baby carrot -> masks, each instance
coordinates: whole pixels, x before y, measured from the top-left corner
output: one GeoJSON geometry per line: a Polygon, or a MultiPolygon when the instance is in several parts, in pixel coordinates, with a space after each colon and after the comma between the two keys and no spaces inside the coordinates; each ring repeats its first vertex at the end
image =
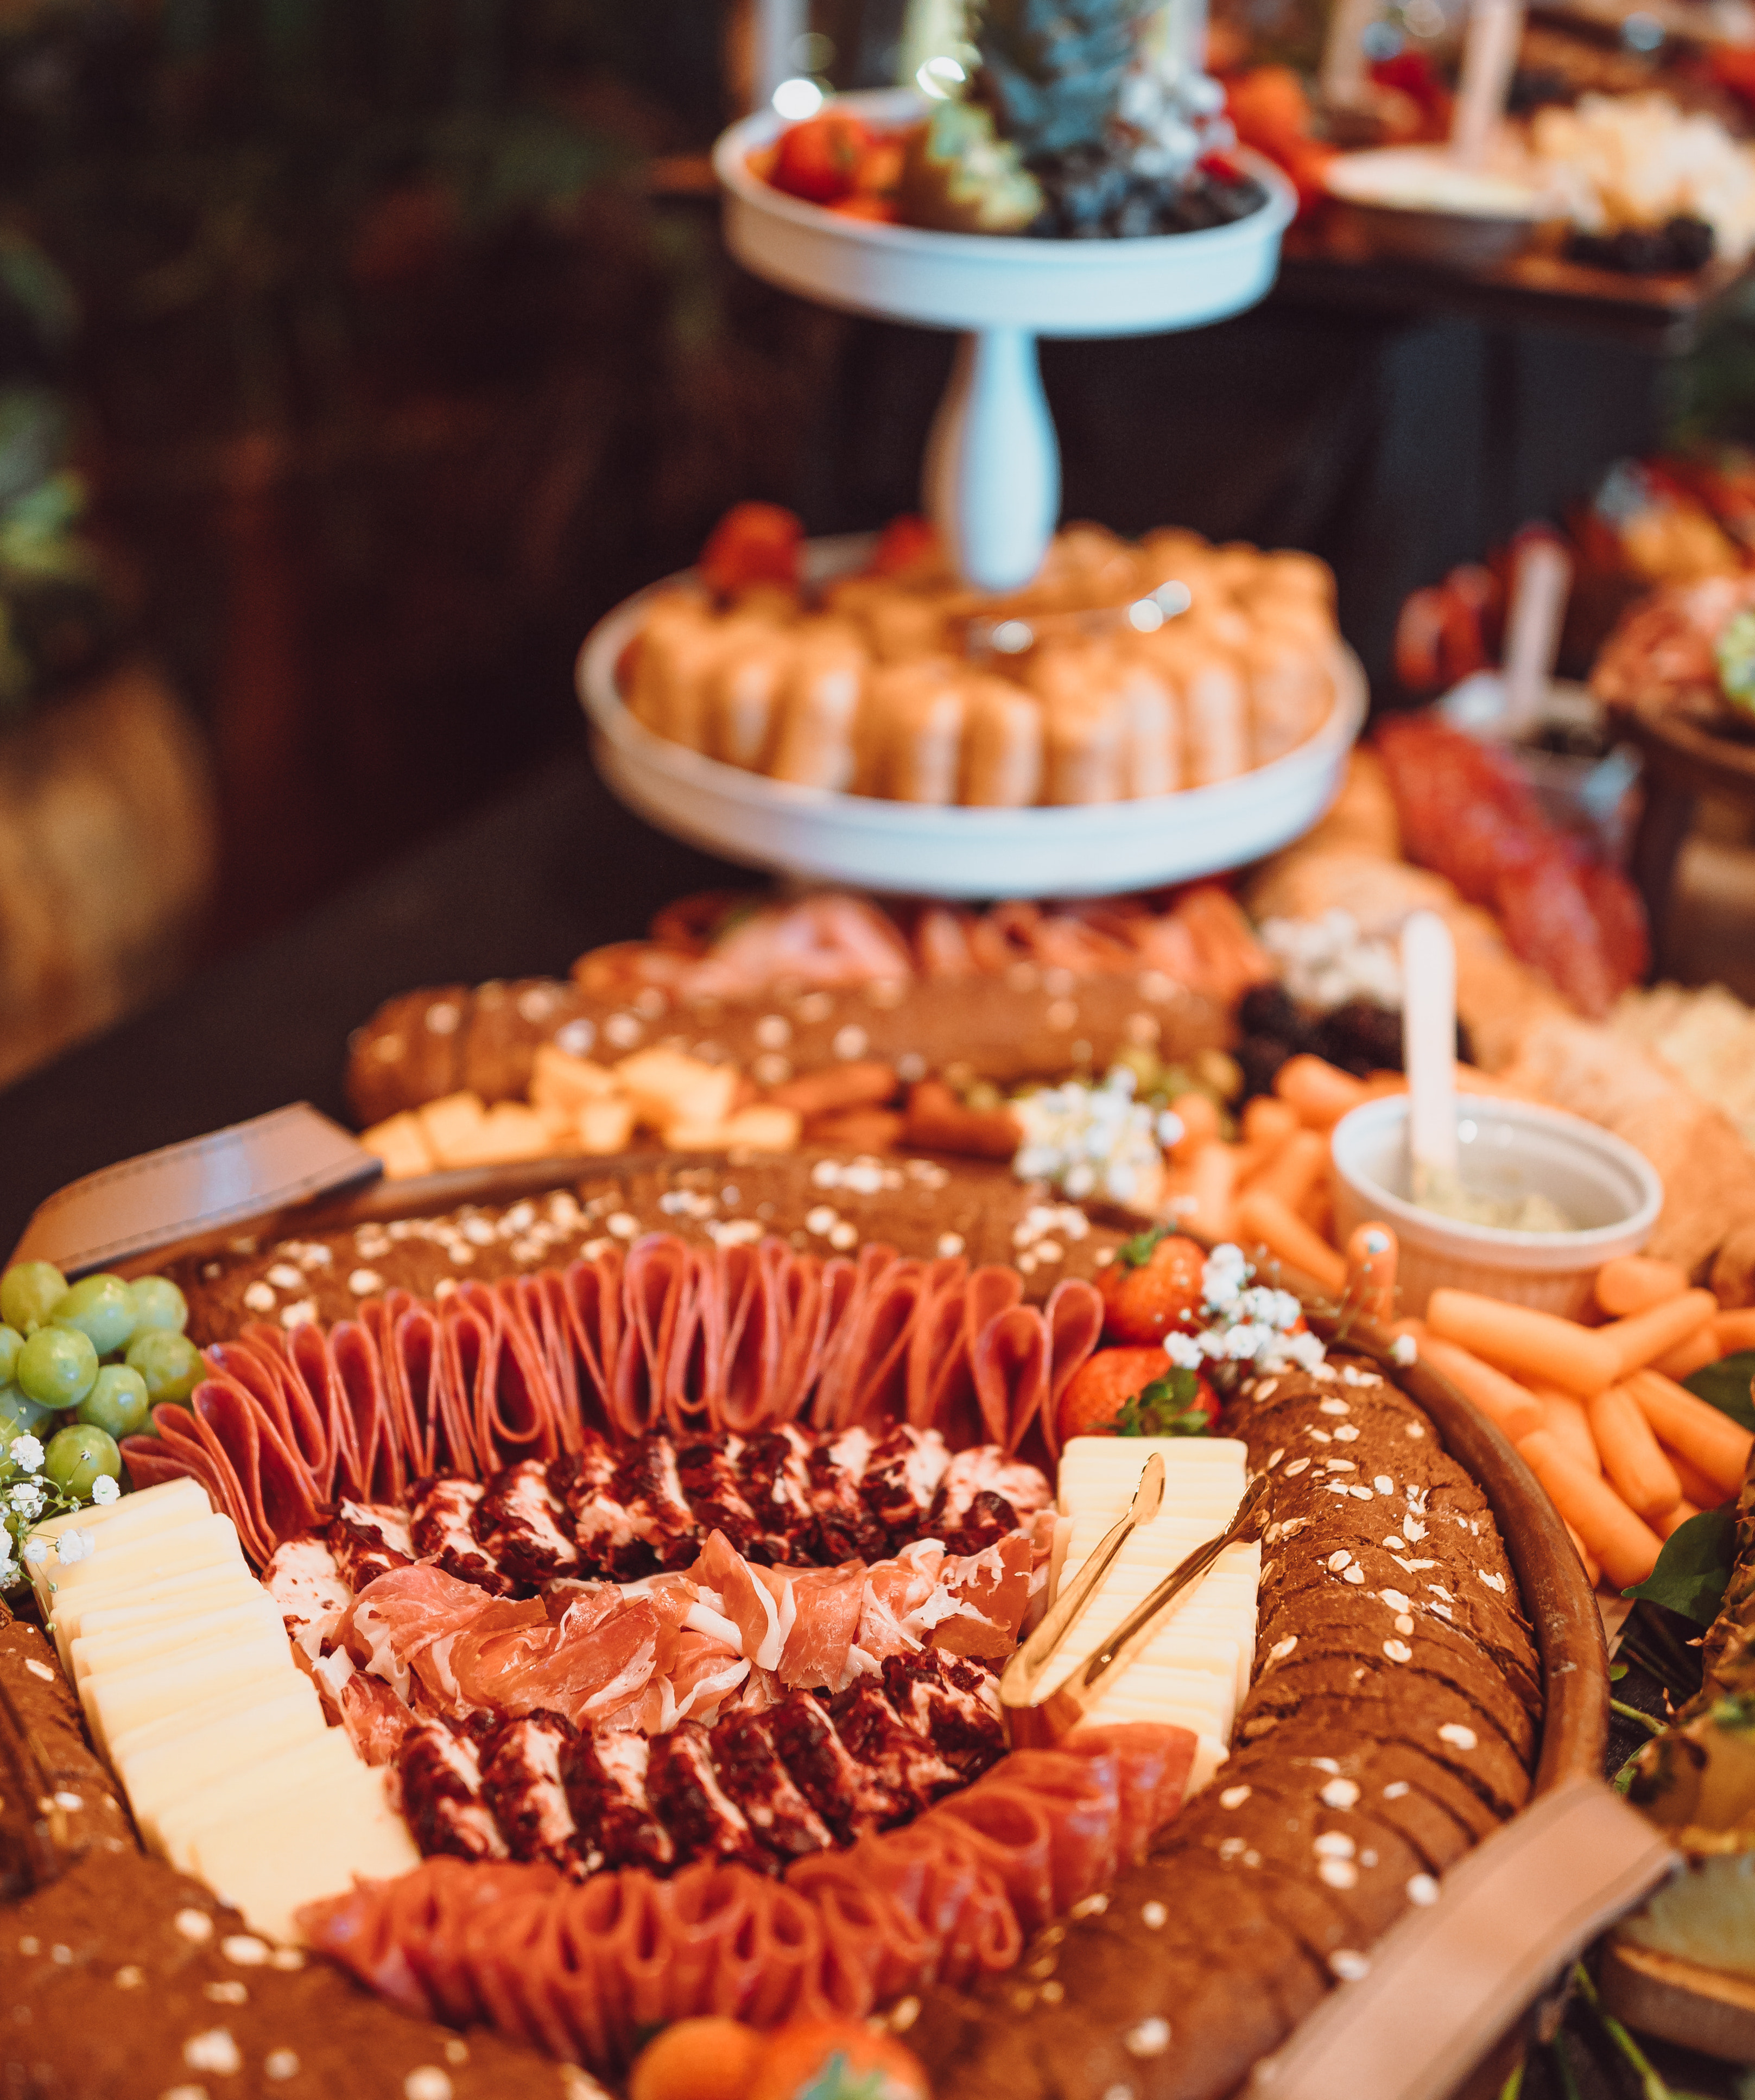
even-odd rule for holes
{"type": "Polygon", "coordinates": [[[1329,1149],[1326,1136],[1312,1130],[1299,1129],[1285,1141],[1272,1161],[1261,1169],[1250,1185],[1253,1189],[1271,1193],[1294,1209],[1298,1208],[1321,1180],[1328,1165],[1329,1149]]]}
{"type": "Polygon", "coordinates": [[[1346,1250],[1347,1270],[1346,1297],[1366,1317],[1386,1327],[1393,1318],[1399,1249],[1393,1230],[1382,1223],[1367,1222],[1357,1227],[1349,1238],[1346,1250]]]}
{"type": "Polygon", "coordinates": [[[1755,1349],[1755,1306],[1726,1311],[1716,1315],[1711,1323],[1713,1336],[1722,1354],[1730,1354],[1755,1349]]]}
{"type": "Polygon", "coordinates": [[[1580,1466],[1600,1477],[1605,1471],[1584,1401],[1551,1388],[1532,1388],[1542,1410],[1542,1427],[1551,1433],[1580,1466]]]}
{"type": "Polygon", "coordinates": [[[1687,1339],[1652,1361],[1651,1367],[1674,1381],[1682,1382],[1695,1372],[1718,1360],[1722,1352],[1713,1332],[1713,1322],[1709,1321],[1687,1339]]]}
{"type": "Polygon", "coordinates": [[[1215,1138],[1179,1162],[1174,1181],[1183,1193],[1176,1211],[1179,1221],[1218,1242],[1232,1238],[1238,1229],[1235,1215],[1236,1149],[1215,1138]]]}
{"type": "Polygon", "coordinates": [[[1344,1115],[1369,1097],[1363,1084],[1340,1069],[1306,1052],[1294,1057],[1281,1066],[1275,1079],[1275,1093],[1294,1108],[1305,1126],[1325,1132],[1344,1115]]]}
{"type": "Polygon", "coordinates": [[[1443,1286],[1432,1292],[1426,1316],[1432,1333],[1523,1376],[1543,1379],[1581,1397],[1589,1397],[1620,1377],[1620,1352],[1603,1339],[1604,1330],[1590,1330],[1556,1316],[1443,1286]]]}
{"type": "Polygon", "coordinates": [[[1701,1512],[1695,1504],[1685,1498],[1680,1500],[1666,1513],[1651,1519],[1655,1529],[1666,1542],[1682,1524],[1701,1512]]]}
{"type": "Polygon", "coordinates": [[[1264,1157],[1285,1142],[1301,1127],[1295,1111],[1286,1103],[1269,1096],[1257,1096],[1246,1105],[1241,1115],[1241,1135],[1246,1142],[1263,1148],[1264,1157]]]}
{"type": "Polygon", "coordinates": [[[1589,1405],[1590,1425],[1603,1469],[1610,1480],[1635,1513],[1653,1522],[1682,1499],[1682,1489],[1674,1467],[1665,1457],[1640,1407],[1624,1386],[1612,1386],[1593,1399],[1589,1405]]]}
{"type": "Polygon", "coordinates": [[[1602,1572],[1600,1564],[1585,1546],[1576,1530],[1568,1523],[1564,1525],[1569,1538],[1586,1573],[1588,1579],[1594,1588],[1600,1582],[1602,1572]]]}
{"type": "Polygon", "coordinates": [[[1526,1388],[1464,1349],[1429,1335],[1417,1338],[1421,1360],[1448,1379],[1484,1413],[1488,1415],[1514,1442],[1545,1425],[1541,1402],[1526,1388]]]}
{"type": "Polygon", "coordinates": [[[1698,1289],[1650,1307],[1644,1311],[1613,1321],[1595,1331],[1601,1340],[1613,1346],[1620,1368],[1617,1375],[1624,1376],[1646,1365],[1689,1339],[1710,1320],[1718,1309],[1717,1302],[1711,1291],[1698,1289]]]}
{"type": "Polygon", "coordinates": [[[1735,1496],[1740,1489],[1755,1437],[1715,1408],[1655,1371],[1642,1369],[1628,1381],[1629,1388],[1659,1439],[1718,1486],[1722,1499],[1735,1496]]]}
{"type": "Polygon", "coordinates": [[[1656,1533],[1630,1510],[1611,1486],[1578,1463],[1550,1432],[1538,1430],[1521,1440],[1518,1447],[1563,1519],[1577,1533],[1585,1548],[1599,1560],[1603,1573],[1619,1588],[1643,1581],[1655,1566],[1662,1543],[1656,1533]]]}
{"type": "Polygon", "coordinates": [[[1680,1296],[1688,1287],[1687,1274],[1676,1264],[1638,1255],[1613,1258],[1601,1267],[1594,1281],[1594,1295],[1599,1308],[1613,1318],[1638,1313],[1655,1304],[1680,1296]]]}
{"type": "Polygon", "coordinates": [[[1221,1128],[1217,1109],[1210,1096],[1192,1091],[1177,1096],[1171,1104],[1171,1110],[1181,1123],[1183,1133],[1172,1149],[1174,1157],[1180,1162],[1188,1162],[1200,1148],[1219,1140],[1221,1128]]]}
{"type": "Polygon", "coordinates": [[[1679,1453],[1660,1441],[1660,1448],[1678,1476],[1685,1500],[1699,1509],[1714,1509],[1722,1506],[1728,1498],[1724,1490],[1679,1453]]]}
{"type": "Polygon", "coordinates": [[[1236,1233],[1246,1247],[1257,1241],[1286,1264],[1308,1275],[1332,1293],[1340,1294],[1347,1281],[1344,1258],[1315,1233],[1279,1196],[1258,1189],[1250,1189],[1238,1200],[1236,1209],[1236,1233]]]}

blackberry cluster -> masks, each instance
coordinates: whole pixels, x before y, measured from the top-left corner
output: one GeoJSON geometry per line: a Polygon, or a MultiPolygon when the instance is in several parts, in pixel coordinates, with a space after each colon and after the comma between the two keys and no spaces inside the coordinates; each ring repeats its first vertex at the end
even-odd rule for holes
{"type": "MultiPolygon", "coordinates": [[[[1244,1098],[1271,1092],[1280,1067],[1294,1055],[1312,1053],[1360,1079],[1374,1071],[1402,1070],[1401,1015],[1365,999],[1353,999],[1325,1013],[1301,1008],[1279,983],[1253,986],[1239,1004],[1237,1019],[1241,1039],[1232,1053],[1245,1076],[1244,1098]]],[[[1457,1057],[1470,1061],[1467,1036],[1460,1021],[1457,1026],[1457,1057]]]]}
{"type": "Polygon", "coordinates": [[[1717,249],[1714,232],[1709,223],[1690,215],[1677,215],[1657,228],[1624,230],[1609,236],[1575,233],[1568,242],[1567,254],[1572,260],[1629,274],[1691,274],[1711,262],[1717,249]]]}
{"type": "Polygon", "coordinates": [[[1178,183],[1142,178],[1105,147],[1082,145],[1031,164],[1047,202],[1029,231],[1034,236],[1059,239],[1134,237],[1191,232],[1235,222],[1263,208],[1267,200],[1263,188],[1246,174],[1197,168],[1178,183]]]}

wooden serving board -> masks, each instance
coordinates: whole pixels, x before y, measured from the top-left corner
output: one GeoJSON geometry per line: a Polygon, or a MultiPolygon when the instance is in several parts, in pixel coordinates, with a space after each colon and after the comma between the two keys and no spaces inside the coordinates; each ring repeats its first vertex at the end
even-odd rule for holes
{"type": "Polygon", "coordinates": [[[1706,1968],[1702,1965],[1611,1937],[1605,1946],[1598,1986],[1604,2005],[1615,2017],[1635,2031],[1738,2064],[1755,2062],[1755,1979],[1706,1968]]]}

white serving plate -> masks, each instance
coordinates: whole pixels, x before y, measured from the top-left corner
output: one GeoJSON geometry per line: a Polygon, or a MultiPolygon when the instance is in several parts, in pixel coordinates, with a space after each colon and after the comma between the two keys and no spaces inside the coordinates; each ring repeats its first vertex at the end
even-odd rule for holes
{"type": "MultiPolygon", "coordinates": [[[[1336,664],[1336,701],[1327,721],[1300,748],[1233,780],[1163,796],[1103,805],[1004,810],[927,806],[841,793],[769,779],[659,738],[628,713],[615,684],[615,666],[655,593],[690,580],[687,573],[655,585],[613,609],[588,636],[577,660],[576,684],[589,721],[597,767],[618,797],[657,827],[743,865],[880,891],[956,899],[1104,894],[1185,880],[1241,866],[1292,841],[1317,821],[1338,794],[1348,753],[1365,721],[1368,691],[1362,667],[1343,646],[1336,664]]],[[[814,580],[854,565],[872,543],[858,536],[811,543],[806,569],[814,580]]]]}
{"type": "MultiPolygon", "coordinates": [[[[849,219],[779,191],[751,172],[747,157],[786,129],[788,121],[766,109],[733,125],[717,141],[712,160],[725,195],[724,226],[730,249],[752,271],[819,302],[929,326],[965,330],[1012,328],[1055,338],[1102,337],[1190,328],[1221,319],[1263,298],[1277,274],[1281,236],[1297,208],[1292,186],[1272,163],[1242,151],[1233,156],[1268,191],[1268,203],[1247,218],[1222,227],[1174,235],[1084,240],[957,234],[849,219]]],[[[879,126],[902,126],[924,114],[931,105],[911,89],[837,96],[834,105],[879,126]]]]}

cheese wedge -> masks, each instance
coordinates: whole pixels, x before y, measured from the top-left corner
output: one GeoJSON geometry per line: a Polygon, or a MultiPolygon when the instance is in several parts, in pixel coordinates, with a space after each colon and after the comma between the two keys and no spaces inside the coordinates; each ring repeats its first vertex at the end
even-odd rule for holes
{"type": "Polygon", "coordinates": [[[244,1637],[265,1630],[285,1639],[284,1626],[271,1599],[260,1591],[257,1599],[245,1599],[188,1617],[161,1617],[156,1626],[138,1626],[104,1633],[87,1632],[71,1642],[70,1659],[75,1688],[88,1676],[127,1670],[165,1652],[180,1650],[210,1639],[244,1637]]]}
{"type": "MultiPolygon", "coordinates": [[[[369,1769],[360,1765],[344,1729],[326,1729],[318,1736],[295,1740],[258,1763],[236,1768],[217,1778],[197,1794],[164,1807],[156,1819],[164,1855],[174,1865],[190,1872],[191,1848],[198,1832],[253,1815],[266,1802],[290,1802],[307,1793],[340,1800],[354,1775],[369,1769]]],[[[327,1806],[316,1820],[331,1813],[327,1806]]],[[[374,1775],[381,1790],[381,1775],[374,1775]]]]}
{"type": "Polygon", "coordinates": [[[404,1824],[388,1803],[381,1773],[358,1765],[346,1784],[289,1800],[261,1799],[244,1815],[204,1829],[189,1841],[190,1869],[242,1912],[254,1930],[272,1939],[294,1942],[300,1937],[294,1915],[302,1904],[349,1890],[355,1877],[394,1878],[419,1865],[419,1854],[404,1824]]]}
{"type": "Polygon", "coordinates": [[[202,1643],[182,1653],[154,1657],[142,1666],[87,1677],[80,1688],[88,1718],[102,1749],[128,1730],[246,1679],[282,1679],[293,1669],[283,1633],[202,1643]]]}
{"type": "Polygon", "coordinates": [[[51,1599],[47,1628],[55,1640],[66,1668],[73,1640],[101,1616],[124,1610],[148,1612],[155,1617],[169,1617],[218,1608],[229,1601],[265,1594],[240,1561],[235,1566],[207,1566],[144,1584],[108,1584],[51,1599]]]}
{"type": "Polygon", "coordinates": [[[252,1770],[300,1743],[315,1740],[328,1734],[318,1696],[310,1680],[296,1672],[284,1690],[270,1692],[223,1719],[209,1719],[196,1730],[155,1745],[139,1746],[142,1731],[135,1731],[114,1749],[115,1762],[142,1835],[153,1849],[161,1849],[160,1814],[198,1800],[216,1784],[236,1771],[252,1770]]]}

